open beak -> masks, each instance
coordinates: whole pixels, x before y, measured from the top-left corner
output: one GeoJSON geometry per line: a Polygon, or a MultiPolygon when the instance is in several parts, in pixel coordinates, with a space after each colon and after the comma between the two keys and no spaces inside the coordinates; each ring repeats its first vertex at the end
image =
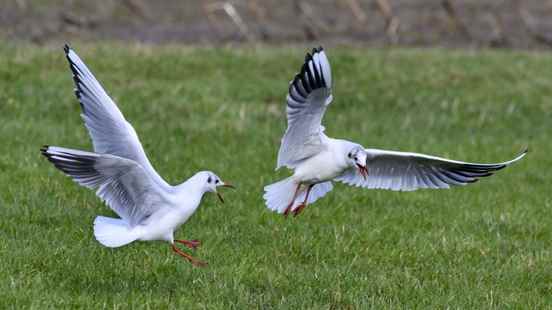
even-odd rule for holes
{"type": "Polygon", "coordinates": [[[224,200],[222,196],[219,192],[216,192],[216,193],[218,197],[222,204],[223,202],[224,204],[224,200]]]}
{"type": "MultiPolygon", "coordinates": [[[[228,183],[223,183],[223,184],[219,186],[221,187],[225,187],[234,189],[236,188],[232,185],[228,183]]],[[[224,200],[221,194],[217,191],[216,193],[218,197],[222,204],[223,202],[224,204],[224,200]]]]}
{"type": "Polygon", "coordinates": [[[221,187],[225,187],[235,189],[235,188],[234,186],[230,184],[225,182],[225,183],[221,185],[221,187]]]}
{"type": "Polygon", "coordinates": [[[368,170],[366,166],[363,166],[359,164],[357,164],[357,165],[359,172],[365,180],[366,180],[366,179],[368,175],[368,170]]]}

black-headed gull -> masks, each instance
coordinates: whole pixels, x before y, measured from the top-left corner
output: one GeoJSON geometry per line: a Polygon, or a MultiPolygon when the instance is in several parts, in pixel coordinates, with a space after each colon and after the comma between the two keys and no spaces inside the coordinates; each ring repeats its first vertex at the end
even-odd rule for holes
{"type": "Polygon", "coordinates": [[[126,120],[118,108],[76,53],[66,45],[65,52],[71,68],[76,86],[75,92],[82,108],[82,117],[92,140],[94,152],[89,152],[53,146],[46,146],[41,149],[43,155],[58,168],[79,184],[94,190],[121,219],[99,216],[94,220],[94,236],[101,244],[108,247],[119,247],[135,241],[161,240],[170,242],[173,251],[185,258],[195,265],[205,264],[174,246],[176,241],[194,250],[201,243],[197,240],[175,240],[173,234],[178,227],[187,221],[199,206],[205,192],[215,192],[223,203],[222,197],[217,191],[217,187],[232,187],[210,171],[200,171],[180,185],[172,186],[160,177],[149,162],[133,127],[126,120]]]}
{"type": "Polygon", "coordinates": [[[277,169],[284,166],[294,170],[293,175],[283,180],[265,187],[264,199],[268,208],[286,216],[292,211],[296,216],[309,204],[322,197],[333,188],[332,181],[339,181],[349,185],[371,189],[386,189],[400,191],[411,191],[422,188],[448,188],[455,185],[465,185],[476,181],[521,159],[526,154],[526,150],[514,159],[502,163],[484,164],[463,162],[421,154],[373,149],[365,149],[362,145],[342,139],[334,139],[326,136],[321,122],[327,107],[332,101],[332,76],[329,62],[321,46],[307,54],[300,71],[290,83],[287,98],[287,110],[288,127],[282,139],[278,155],[277,169]]]}

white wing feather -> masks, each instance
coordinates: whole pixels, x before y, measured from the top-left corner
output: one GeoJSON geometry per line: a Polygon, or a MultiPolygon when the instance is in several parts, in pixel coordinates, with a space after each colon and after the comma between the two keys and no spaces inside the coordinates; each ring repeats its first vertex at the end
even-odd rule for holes
{"type": "Polygon", "coordinates": [[[486,164],[461,162],[438,157],[415,153],[399,152],[374,149],[366,149],[368,154],[367,159],[368,176],[365,180],[358,172],[356,168],[348,170],[335,180],[354,186],[372,189],[386,189],[398,191],[411,191],[422,188],[432,188],[436,189],[459,185],[464,185],[475,182],[480,178],[492,175],[495,171],[499,170],[519,160],[525,156],[527,149],[512,160],[500,163],[486,164]]]}
{"type": "Polygon", "coordinates": [[[132,227],[138,224],[157,210],[164,201],[164,192],[151,178],[141,165],[132,160],[108,154],[100,154],[58,147],[47,146],[42,149],[42,154],[59,169],[69,176],[77,183],[85,187],[96,190],[96,195],[106,202],[112,210],[116,213],[132,227]]]}
{"type": "Polygon", "coordinates": [[[132,160],[140,164],[158,185],[165,187],[170,187],[156,172],[149,161],[144,151],[137,135],[133,127],[126,120],[114,102],[107,94],[95,77],[76,53],[66,45],[65,48],[66,56],[73,74],[73,78],[76,86],[75,93],[82,107],[82,117],[92,140],[94,151],[101,154],[109,154],[132,160]]]}
{"type": "Polygon", "coordinates": [[[301,70],[290,83],[287,98],[287,110],[288,127],[282,139],[278,157],[277,169],[283,166],[291,168],[295,167],[297,163],[322,151],[326,146],[327,138],[323,132],[324,128],[321,123],[326,107],[332,102],[331,87],[331,71],[329,62],[322,48],[313,49],[312,54],[307,54],[301,70]]]}

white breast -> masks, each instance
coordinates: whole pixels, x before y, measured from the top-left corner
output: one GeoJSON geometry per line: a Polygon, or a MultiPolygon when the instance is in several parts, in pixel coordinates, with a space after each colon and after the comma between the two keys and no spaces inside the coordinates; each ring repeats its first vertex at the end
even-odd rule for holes
{"type": "Polygon", "coordinates": [[[310,184],[314,184],[323,182],[334,179],[336,177],[342,174],[347,167],[345,163],[341,159],[336,156],[335,152],[330,149],[318,154],[306,160],[296,167],[293,177],[297,182],[310,184]]]}
{"type": "Polygon", "coordinates": [[[163,240],[172,242],[174,231],[188,220],[195,211],[199,205],[200,199],[196,199],[196,197],[183,197],[179,196],[174,199],[175,201],[182,200],[181,204],[168,205],[162,208],[153,214],[141,224],[139,226],[142,231],[140,240],[163,240]]]}

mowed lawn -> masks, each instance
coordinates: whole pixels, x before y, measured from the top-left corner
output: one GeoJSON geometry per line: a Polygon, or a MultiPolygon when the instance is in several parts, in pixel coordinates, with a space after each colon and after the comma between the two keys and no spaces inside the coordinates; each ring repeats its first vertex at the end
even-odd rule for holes
{"type": "Polygon", "coordinates": [[[298,217],[287,219],[264,208],[262,187],[288,175],[288,171],[274,171],[279,142],[286,125],[284,104],[289,80],[295,75],[309,46],[290,48],[206,48],[72,44],[75,48],[135,128],[154,167],[172,184],[180,183],[199,170],[209,169],[238,186],[236,191],[226,190],[224,206],[209,193],[195,215],[176,234],[177,238],[200,239],[204,244],[193,255],[210,263],[207,268],[195,268],[172,252],[166,242],[135,243],[115,250],[101,246],[93,237],[92,224],[96,215],[114,215],[90,190],[77,186],[41,156],[39,149],[45,144],[92,150],[90,141],[79,115],[81,110],[73,94],[73,82],[61,46],[57,48],[2,46],[0,50],[0,301],[2,307],[171,308],[191,309],[302,308],[325,309],[388,308],[552,308],[552,140],[552,53],[338,48],[326,49],[332,65],[335,97],[324,120],[327,134],[334,137],[346,137],[369,147],[421,152],[467,161],[490,162],[509,160],[528,145],[530,151],[524,160],[478,183],[449,190],[424,190],[406,193],[352,188],[341,184],[298,217]]]}

